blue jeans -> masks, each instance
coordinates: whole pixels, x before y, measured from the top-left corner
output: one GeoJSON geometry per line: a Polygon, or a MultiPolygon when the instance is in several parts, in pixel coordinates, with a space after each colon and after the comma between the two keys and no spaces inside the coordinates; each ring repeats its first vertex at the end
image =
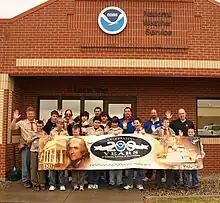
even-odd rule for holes
{"type": "Polygon", "coordinates": [[[174,186],[175,184],[179,185],[180,183],[180,170],[174,170],[174,186]]]}
{"type": "Polygon", "coordinates": [[[65,171],[60,171],[50,170],[49,173],[49,185],[52,186],[56,187],[57,179],[57,175],[58,177],[58,181],[60,186],[65,186],[65,179],[64,177],[65,171]]]}
{"type": "Polygon", "coordinates": [[[110,170],[109,173],[109,184],[111,185],[115,185],[115,178],[116,176],[117,184],[118,185],[122,185],[123,184],[122,177],[122,170],[110,170]]]}
{"type": "Polygon", "coordinates": [[[143,183],[143,170],[141,169],[130,169],[128,171],[128,180],[127,184],[129,185],[133,185],[133,181],[134,173],[135,170],[137,171],[137,185],[142,185],[143,183]]]}
{"type": "Polygon", "coordinates": [[[23,182],[30,181],[30,148],[26,146],[22,149],[21,153],[22,169],[22,180],[23,182]]]}
{"type": "Polygon", "coordinates": [[[198,177],[198,171],[196,170],[184,170],[182,175],[183,179],[183,182],[184,186],[189,186],[189,181],[191,175],[192,177],[192,186],[194,186],[199,184],[198,177]]]}
{"type": "Polygon", "coordinates": [[[88,183],[94,185],[94,184],[99,185],[99,181],[101,174],[101,172],[97,170],[89,170],[88,173],[88,183]]]}

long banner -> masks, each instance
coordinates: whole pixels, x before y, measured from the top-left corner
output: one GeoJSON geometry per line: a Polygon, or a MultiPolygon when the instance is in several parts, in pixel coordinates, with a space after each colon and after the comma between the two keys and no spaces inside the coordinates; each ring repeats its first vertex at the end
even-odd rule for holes
{"type": "Polygon", "coordinates": [[[202,169],[203,165],[200,152],[200,143],[199,138],[195,137],[172,136],[162,137],[147,134],[138,136],[131,134],[120,135],[107,135],[95,136],[67,137],[59,136],[48,139],[49,138],[40,138],[39,143],[39,170],[94,170],[139,168],[146,169],[184,169],[188,170],[197,169],[202,169]]]}

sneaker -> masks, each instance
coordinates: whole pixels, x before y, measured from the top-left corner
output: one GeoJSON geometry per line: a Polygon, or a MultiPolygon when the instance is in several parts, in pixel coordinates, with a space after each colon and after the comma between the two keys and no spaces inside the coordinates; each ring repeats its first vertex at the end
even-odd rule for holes
{"type": "Polygon", "coordinates": [[[98,189],[98,185],[96,184],[94,184],[93,187],[93,189],[96,189],[94,190],[98,189]]]}
{"type": "Polygon", "coordinates": [[[39,192],[40,191],[40,187],[38,185],[34,185],[33,187],[34,191],[39,192]]]}
{"type": "Polygon", "coordinates": [[[49,187],[49,191],[54,191],[56,188],[57,187],[51,186],[49,187]]]}
{"type": "Polygon", "coordinates": [[[79,188],[79,191],[84,191],[84,186],[82,184],[79,188]]]}
{"type": "Polygon", "coordinates": [[[198,184],[196,184],[191,186],[193,187],[191,188],[195,189],[200,187],[200,185],[198,184]]]}
{"type": "Polygon", "coordinates": [[[31,188],[32,186],[32,185],[30,181],[26,181],[25,183],[24,181],[24,187],[27,188],[31,188]]]}
{"type": "Polygon", "coordinates": [[[133,185],[126,185],[124,188],[124,190],[129,190],[133,188],[133,185]]]}
{"type": "Polygon", "coordinates": [[[94,185],[93,184],[89,184],[88,187],[88,189],[94,189],[94,185]]]}
{"type": "Polygon", "coordinates": [[[146,182],[150,179],[147,177],[146,177],[142,179],[144,180],[142,181],[146,182]]]}
{"type": "Polygon", "coordinates": [[[162,177],[164,178],[161,178],[161,182],[164,183],[166,182],[166,178],[162,177]]]}
{"type": "Polygon", "coordinates": [[[40,187],[41,190],[44,191],[46,190],[46,188],[44,184],[41,184],[40,187]]]}
{"type": "Polygon", "coordinates": [[[145,190],[144,189],[143,185],[137,185],[137,189],[141,191],[145,190]]]}
{"type": "Polygon", "coordinates": [[[66,190],[65,186],[60,186],[60,191],[65,191],[66,190]]]}
{"type": "Polygon", "coordinates": [[[79,189],[78,185],[74,185],[73,190],[75,191],[79,189]]]}
{"type": "Polygon", "coordinates": [[[189,185],[185,185],[183,186],[185,190],[189,190],[190,189],[189,185]]]}

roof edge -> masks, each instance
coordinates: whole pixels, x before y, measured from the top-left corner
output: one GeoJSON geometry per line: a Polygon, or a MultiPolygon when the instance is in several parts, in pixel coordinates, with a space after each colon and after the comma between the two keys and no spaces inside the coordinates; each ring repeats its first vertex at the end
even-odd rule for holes
{"type": "Polygon", "coordinates": [[[220,7],[220,3],[214,0],[208,0],[209,2],[219,7],[220,7]]]}
{"type": "Polygon", "coordinates": [[[49,0],[36,6],[23,12],[24,13],[18,14],[18,15],[11,18],[5,19],[0,19],[0,22],[14,22],[20,19],[21,18],[22,18],[41,9],[59,0],[49,0]]]}
{"type": "MultiPolygon", "coordinates": [[[[10,18],[2,19],[0,17],[0,23],[9,22],[13,22],[20,19],[21,18],[26,16],[39,10],[40,9],[45,7],[59,0],[49,0],[45,2],[24,12],[13,17],[14,18],[10,18]]],[[[220,3],[214,0],[206,0],[209,2],[219,7],[220,7],[220,3]]]]}

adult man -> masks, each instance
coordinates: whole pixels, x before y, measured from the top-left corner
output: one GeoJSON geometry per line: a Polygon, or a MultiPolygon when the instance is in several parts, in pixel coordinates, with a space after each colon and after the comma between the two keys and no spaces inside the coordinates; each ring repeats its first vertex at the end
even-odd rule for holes
{"type": "Polygon", "coordinates": [[[123,133],[133,133],[135,130],[135,128],[133,123],[134,119],[132,113],[132,109],[130,107],[126,107],[125,109],[124,107],[124,111],[123,118],[119,119],[119,128],[120,126],[123,130],[123,133]]]}
{"type": "MultiPolygon", "coordinates": [[[[182,108],[178,110],[178,119],[171,122],[170,126],[174,131],[176,135],[184,136],[188,136],[188,130],[189,128],[193,128],[194,130],[194,125],[192,121],[187,119],[186,116],[186,111],[182,108]]],[[[174,173],[174,177],[175,185],[178,186],[180,185],[180,172],[179,170],[175,170],[174,173]]]]}
{"type": "MultiPolygon", "coordinates": [[[[159,119],[156,109],[152,109],[150,115],[151,116],[149,120],[145,122],[143,128],[144,128],[146,133],[148,133],[152,134],[158,127],[162,126],[162,120],[159,119]]],[[[146,177],[142,180],[146,181],[152,178],[153,174],[153,170],[149,169],[148,171],[147,169],[146,177]]],[[[164,178],[162,180],[164,183],[164,178]]]]}
{"type": "Polygon", "coordinates": [[[100,107],[95,107],[94,110],[94,116],[89,119],[89,125],[92,126],[93,126],[93,118],[99,116],[100,116],[101,112],[102,112],[102,108],[100,107]]]}
{"type": "Polygon", "coordinates": [[[21,120],[17,122],[17,121],[21,116],[20,114],[19,116],[19,111],[17,109],[14,113],[13,118],[11,125],[11,129],[14,130],[20,129],[21,131],[21,135],[20,139],[19,150],[21,151],[22,169],[22,180],[24,184],[24,187],[29,188],[31,187],[30,176],[30,147],[27,142],[29,137],[32,137],[37,130],[37,127],[35,117],[35,112],[33,108],[32,107],[28,107],[26,111],[26,115],[27,119],[21,120]]]}
{"type": "Polygon", "coordinates": [[[162,126],[162,121],[159,119],[156,109],[152,109],[151,112],[151,116],[149,120],[145,122],[143,128],[145,129],[146,133],[148,133],[152,134],[156,129],[157,128],[161,126],[162,126]]]}
{"type": "Polygon", "coordinates": [[[178,112],[178,117],[179,117],[178,119],[171,122],[170,126],[174,131],[176,135],[179,135],[188,136],[188,129],[190,128],[194,128],[194,125],[192,121],[187,119],[186,117],[186,113],[184,109],[179,109],[178,112]]]}
{"type": "Polygon", "coordinates": [[[59,116],[59,115],[58,111],[54,110],[51,112],[51,117],[47,122],[43,129],[49,136],[51,131],[52,130],[56,127],[56,122],[59,116]]]}

